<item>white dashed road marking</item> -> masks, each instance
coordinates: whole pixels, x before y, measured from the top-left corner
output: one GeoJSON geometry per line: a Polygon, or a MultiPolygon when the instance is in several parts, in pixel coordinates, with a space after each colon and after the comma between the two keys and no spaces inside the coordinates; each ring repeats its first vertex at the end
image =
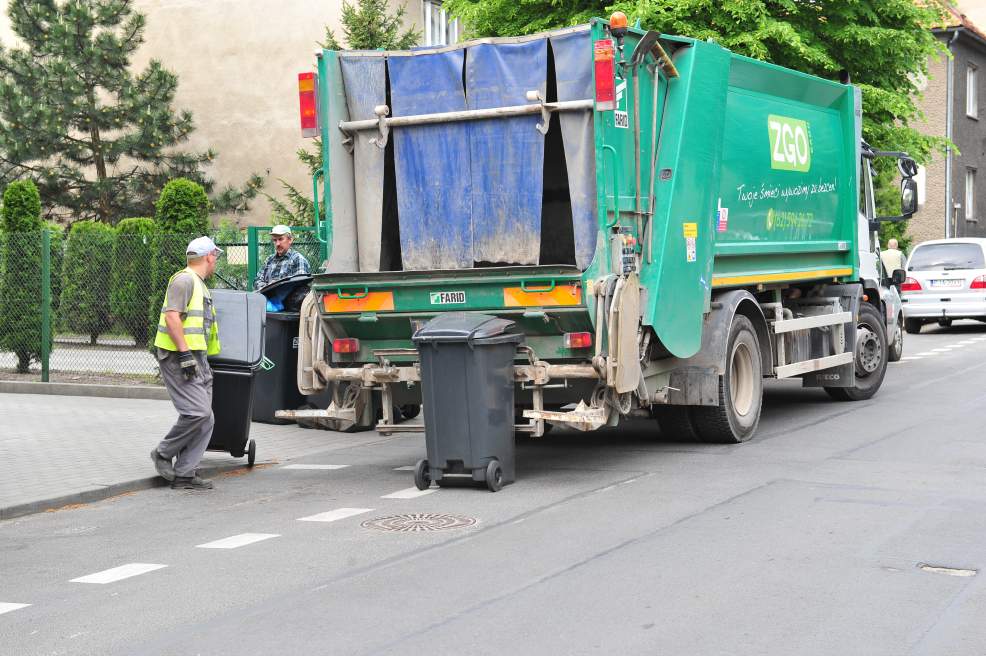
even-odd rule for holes
{"type": "Polygon", "coordinates": [[[136,562],[70,580],[72,582],[102,584],[107,584],[167,567],[167,565],[159,564],[137,563],[136,562]]]}
{"type": "Polygon", "coordinates": [[[0,602],[0,614],[2,614],[13,611],[30,606],[30,604],[4,602],[0,602]]]}
{"type": "Polygon", "coordinates": [[[937,353],[936,352],[928,351],[929,352],[918,353],[917,356],[924,357],[937,355],[937,353]]]}
{"type": "Polygon", "coordinates": [[[931,350],[939,353],[946,352],[947,352],[951,349],[947,348],[936,348],[931,350]]]}
{"type": "Polygon", "coordinates": [[[344,519],[346,518],[373,511],[373,509],[365,508],[340,508],[334,510],[298,519],[298,521],[321,522],[330,522],[344,519]]]}
{"type": "Polygon", "coordinates": [[[424,490],[420,490],[415,487],[412,487],[382,496],[383,499],[411,499],[426,495],[437,491],[437,488],[431,488],[424,490]]]}
{"type": "Polygon", "coordinates": [[[917,356],[906,356],[901,358],[901,360],[906,361],[920,360],[924,358],[917,356]]]}
{"type": "Polygon", "coordinates": [[[349,465],[314,464],[292,464],[281,467],[281,469],[300,470],[336,470],[348,467],[349,465]]]}
{"type": "Polygon", "coordinates": [[[415,469],[415,465],[405,465],[407,466],[402,466],[394,468],[394,471],[414,471],[415,469]]]}
{"type": "Polygon", "coordinates": [[[268,539],[281,536],[278,534],[250,533],[245,533],[203,544],[197,546],[197,548],[216,549],[233,549],[251,544],[268,539]]]}

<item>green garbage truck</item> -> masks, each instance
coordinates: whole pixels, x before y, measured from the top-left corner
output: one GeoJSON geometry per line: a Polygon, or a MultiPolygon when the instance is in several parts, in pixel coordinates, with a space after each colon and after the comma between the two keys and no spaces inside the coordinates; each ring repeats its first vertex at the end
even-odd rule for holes
{"type": "Polygon", "coordinates": [[[897,157],[902,176],[902,213],[903,219],[916,209],[915,166],[905,153],[879,153],[862,143],[859,88],[740,56],[714,43],[627,27],[623,16],[570,28],[513,38],[496,38],[408,51],[320,51],[315,71],[298,76],[304,134],[319,137],[324,163],[313,180],[318,228],[330,252],[302,309],[297,386],[303,394],[326,394],[325,408],[281,411],[280,416],[325,421],[338,428],[374,427],[385,434],[422,429],[400,421],[420,410],[420,366],[411,335],[441,312],[478,312],[512,320],[525,337],[514,362],[516,431],[540,436],[550,424],[590,431],[636,416],[653,418],[662,432],[708,442],[743,442],[755,434],[761,412],[764,378],[796,378],[845,402],[869,398],[879,390],[887,367],[887,313],[879,288],[892,282],[861,275],[861,262],[874,263],[875,214],[871,170],[874,157],[897,157]]]}

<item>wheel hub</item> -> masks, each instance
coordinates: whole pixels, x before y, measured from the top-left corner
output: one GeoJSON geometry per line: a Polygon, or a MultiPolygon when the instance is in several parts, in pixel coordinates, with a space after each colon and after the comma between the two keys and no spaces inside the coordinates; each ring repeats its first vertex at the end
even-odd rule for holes
{"type": "Polygon", "coordinates": [[[856,362],[857,368],[867,375],[871,374],[878,370],[882,362],[882,352],[880,348],[880,343],[877,334],[868,326],[864,324],[857,327],[857,337],[856,362]]]}

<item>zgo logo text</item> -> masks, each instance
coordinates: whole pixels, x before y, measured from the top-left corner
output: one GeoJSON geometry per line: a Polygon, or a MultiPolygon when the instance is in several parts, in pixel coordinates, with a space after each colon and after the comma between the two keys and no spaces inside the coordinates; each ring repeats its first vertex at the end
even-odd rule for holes
{"type": "Polygon", "coordinates": [[[806,121],[775,115],[769,115],[768,119],[771,153],[771,165],[773,169],[804,172],[809,172],[811,164],[811,146],[809,126],[806,121]]]}

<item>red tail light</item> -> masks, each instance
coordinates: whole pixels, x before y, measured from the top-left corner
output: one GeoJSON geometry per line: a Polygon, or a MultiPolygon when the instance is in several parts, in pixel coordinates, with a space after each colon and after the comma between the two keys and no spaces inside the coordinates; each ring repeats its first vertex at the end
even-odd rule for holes
{"type": "Polygon", "coordinates": [[[604,39],[595,41],[594,50],[595,80],[596,90],[596,110],[601,111],[607,111],[616,109],[615,86],[615,70],[614,66],[615,54],[613,43],[608,39],[604,39]]]}
{"type": "Polygon", "coordinates": [[[303,137],[317,137],[319,133],[317,102],[317,76],[312,72],[298,74],[298,83],[300,106],[300,114],[302,133],[303,137]]]}
{"type": "Polygon", "coordinates": [[[918,291],[923,290],[920,284],[915,278],[907,277],[901,286],[900,290],[903,292],[918,291]]]}
{"type": "Polygon", "coordinates": [[[982,275],[975,278],[972,282],[970,288],[973,289],[986,289],[986,275],[982,275]]]}
{"type": "Polygon", "coordinates": [[[333,352],[339,354],[346,354],[357,353],[360,348],[360,343],[358,338],[340,338],[333,341],[333,352]]]}
{"type": "Polygon", "coordinates": [[[582,349],[592,347],[592,334],[589,332],[578,332],[576,333],[564,333],[564,343],[566,348],[571,349],[582,349]]]}

